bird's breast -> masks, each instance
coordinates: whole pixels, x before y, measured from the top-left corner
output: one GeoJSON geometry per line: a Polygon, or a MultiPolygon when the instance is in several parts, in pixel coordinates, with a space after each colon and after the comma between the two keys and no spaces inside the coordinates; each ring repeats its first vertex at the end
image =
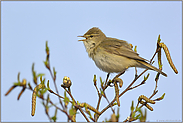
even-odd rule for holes
{"type": "Polygon", "coordinates": [[[134,66],[137,63],[132,59],[130,59],[126,57],[113,54],[103,51],[99,52],[96,52],[96,53],[93,58],[94,61],[97,67],[103,71],[107,72],[108,73],[117,73],[121,72],[127,68],[130,67],[134,66]]]}

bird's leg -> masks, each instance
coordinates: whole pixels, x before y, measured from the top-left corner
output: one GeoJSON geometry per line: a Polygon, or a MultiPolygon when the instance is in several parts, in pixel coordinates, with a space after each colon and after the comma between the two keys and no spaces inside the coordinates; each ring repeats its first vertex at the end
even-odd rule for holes
{"type": "Polygon", "coordinates": [[[126,69],[125,70],[116,75],[113,79],[112,82],[117,78],[120,76],[125,73],[126,69]]]}
{"type": "Polygon", "coordinates": [[[112,80],[112,84],[116,78],[120,78],[118,77],[120,76],[125,73],[125,72],[129,67],[127,65],[126,69],[125,69],[114,77],[112,80]]]}
{"type": "Polygon", "coordinates": [[[135,79],[138,75],[137,74],[137,68],[135,66],[135,79]]]}
{"type": "Polygon", "coordinates": [[[106,78],[105,85],[106,87],[107,83],[110,73],[108,73],[106,78]]]}

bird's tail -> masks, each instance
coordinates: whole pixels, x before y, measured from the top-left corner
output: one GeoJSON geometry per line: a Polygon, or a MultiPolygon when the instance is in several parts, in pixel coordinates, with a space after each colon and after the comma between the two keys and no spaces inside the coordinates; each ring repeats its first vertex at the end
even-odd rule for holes
{"type": "Polygon", "coordinates": [[[139,63],[145,66],[144,67],[144,68],[148,68],[148,69],[156,71],[163,75],[167,77],[167,74],[163,72],[159,69],[144,61],[138,60],[138,64],[139,63]]]}

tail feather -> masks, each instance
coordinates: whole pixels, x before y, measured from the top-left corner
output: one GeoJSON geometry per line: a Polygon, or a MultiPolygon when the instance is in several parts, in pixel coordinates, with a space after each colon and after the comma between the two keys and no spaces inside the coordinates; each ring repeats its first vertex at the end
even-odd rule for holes
{"type": "Polygon", "coordinates": [[[148,69],[156,71],[161,74],[165,76],[166,78],[167,76],[167,74],[163,72],[159,69],[144,61],[138,60],[138,63],[140,63],[144,65],[144,68],[148,68],[148,69]]]}

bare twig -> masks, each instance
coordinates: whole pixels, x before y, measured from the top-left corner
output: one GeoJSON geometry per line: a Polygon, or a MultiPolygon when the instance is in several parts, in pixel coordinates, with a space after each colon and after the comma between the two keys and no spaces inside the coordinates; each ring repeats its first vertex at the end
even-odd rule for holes
{"type": "Polygon", "coordinates": [[[112,105],[109,101],[104,91],[104,96],[107,101],[108,102],[110,107],[111,107],[112,112],[115,113],[114,108],[113,110],[112,105]]]}
{"type": "Polygon", "coordinates": [[[80,111],[87,121],[87,122],[91,122],[89,120],[80,107],[79,107],[77,103],[70,92],[65,88],[64,87],[65,90],[70,96],[75,103],[75,104],[80,111]]]}
{"type": "Polygon", "coordinates": [[[135,86],[128,89],[129,90],[131,90],[140,86],[144,84],[145,84],[145,80],[144,79],[141,83],[135,86]]]}

